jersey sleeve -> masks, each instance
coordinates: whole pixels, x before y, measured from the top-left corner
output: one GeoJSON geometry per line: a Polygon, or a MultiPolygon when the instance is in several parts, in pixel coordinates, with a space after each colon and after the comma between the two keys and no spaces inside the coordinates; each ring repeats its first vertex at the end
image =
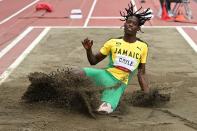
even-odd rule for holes
{"type": "Polygon", "coordinates": [[[148,46],[146,46],[148,45],[144,46],[143,51],[141,57],[141,63],[146,63],[147,59],[148,51],[148,46]]]}
{"type": "Polygon", "coordinates": [[[112,40],[110,40],[106,42],[103,46],[102,48],[101,46],[100,52],[104,55],[108,55],[110,52],[112,45],[111,47],[112,44],[112,40]]]}

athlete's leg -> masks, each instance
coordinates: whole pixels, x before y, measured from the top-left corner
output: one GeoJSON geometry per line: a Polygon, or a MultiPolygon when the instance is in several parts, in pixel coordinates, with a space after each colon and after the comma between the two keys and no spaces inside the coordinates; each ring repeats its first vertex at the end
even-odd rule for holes
{"type": "MultiPolygon", "coordinates": [[[[108,72],[106,70],[93,68],[83,68],[84,72],[85,72],[86,76],[90,77],[96,84],[97,86],[101,86],[105,88],[106,88],[102,93],[101,97],[101,101],[109,103],[113,109],[114,111],[119,103],[121,97],[124,92],[125,88],[126,90],[127,85],[121,82],[114,77],[108,72]],[[115,86],[117,86],[115,85],[119,85],[119,87],[109,88],[115,86]]],[[[107,104],[102,104],[100,107],[103,105],[105,106],[107,104]]]]}
{"type": "Polygon", "coordinates": [[[112,78],[112,74],[111,76],[107,71],[103,69],[91,68],[83,68],[84,71],[86,76],[93,80],[94,83],[95,81],[96,86],[101,86],[105,88],[114,86],[118,81],[117,80],[112,78]]]}
{"type": "Polygon", "coordinates": [[[124,92],[127,86],[127,85],[123,83],[124,84],[122,84],[117,88],[112,89],[108,89],[104,90],[102,94],[101,101],[103,101],[111,104],[111,105],[114,111],[116,109],[119,103],[120,99],[124,92]]]}
{"type": "Polygon", "coordinates": [[[75,66],[69,66],[68,69],[71,73],[82,77],[85,77],[86,75],[82,68],[75,66]]]}

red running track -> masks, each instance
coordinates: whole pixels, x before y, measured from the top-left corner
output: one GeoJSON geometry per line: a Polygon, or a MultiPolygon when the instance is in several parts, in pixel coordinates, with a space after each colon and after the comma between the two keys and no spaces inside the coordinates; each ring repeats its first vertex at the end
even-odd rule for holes
{"type": "Polygon", "coordinates": [[[197,43],[197,30],[194,28],[184,28],[182,29],[186,32],[184,33],[188,33],[186,34],[189,35],[192,40],[196,43],[197,43]]]}
{"type": "MultiPolygon", "coordinates": [[[[65,26],[70,27],[77,26],[86,28],[87,27],[115,27],[119,28],[124,24],[120,20],[120,16],[119,12],[124,10],[127,6],[130,0],[77,0],[68,1],[52,0],[20,0],[20,2],[11,0],[4,0],[0,2],[1,14],[0,19],[0,56],[2,55],[2,51],[12,43],[15,38],[29,27],[32,26],[65,26]],[[39,2],[47,2],[54,6],[54,12],[50,13],[43,11],[35,12],[35,5],[39,2]],[[71,9],[81,9],[83,17],[82,19],[70,19],[69,17],[71,9]],[[24,10],[5,21],[5,19],[11,16],[22,9],[24,10]],[[24,8],[31,4],[33,4],[25,9],[24,8]]],[[[196,44],[197,40],[195,36],[197,36],[197,30],[192,27],[191,26],[196,26],[196,24],[186,23],[170,22],[162,21],[157,15],[160,6],[157,0],[147,0],[147,2],[142,4],[137,0],[133,0],[137,8],[143,7],[145,9],[149,7],[153,10],[155,18],[150,21],[152,22],[147,22],[145,26],[190,26],[189,28],[183,28],[184,30],[196,44]]],[[[2,74],[17,58],[32,42],[41,32],[43,29],[32,28],[34,29],[30,32],[22,39],[8,52],[0,58],[0,74],[2,74]]],[[[197,3],[194,2],[194,0],[191,0],[190,6],[193,12],[194,21],[197,20],[197,13],[194,9],[197,7],[197,3]]]]}
{"type": "Polygon", "coordinates": [[[23,52],[29,45],[29,44],[33,42],[43,30],[42,28],[34,28],[33,30],[26,35],[26,37],[25,37],[16,44],[18,45],[16,45],[2,57],[1,56],[0,63],[1,67],[0,70],[0,74],[1,74],[16,60],[23,52]]]}
{"type": "Polygon", "coordinates": [[[0,14],[0,21],[4,20],[5,19],[9,16],[10,16],[26,6],[27,5],[33,2],[35,0],[19,0],[21,1],[15,0],[2,0],[0,3],[0,10],[1,8],[0,12],[1,16],[0,14]]]}

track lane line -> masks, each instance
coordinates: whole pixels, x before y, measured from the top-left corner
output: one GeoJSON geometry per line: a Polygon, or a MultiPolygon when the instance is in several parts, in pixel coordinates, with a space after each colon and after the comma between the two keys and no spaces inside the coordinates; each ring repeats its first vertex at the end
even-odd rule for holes
{"type": "Polygon", "coordinates": [[[137,9],[137,6],[135,2],[135,0],[131,0],[131,2],[134,6],[134,10],[136,13],[137,9]]]}
{"type": "MultiPolygon", "coordinates": [[[[159,28],[163,29],[164,27],[164,29],[169,28],[175,28],[179,27],[184,28],[196,28],[197,30],[197,26],[144,26],[141,28],[157,28],[155,29],[159,28]]],[[[53,28],[72,28],[70,29],[75,28],[83,28],[85,27],[79,26],[31,26],[34,28],[44,28],[48,27],[53,28]]],[[[90,27],[88,26],[84,28],[94,28],[94,27],[99,28],[103,28],[101,27],[108,28],[114,28],[115,27],[120,28],[120,26],[92,26],[90,27]]]]}
{"type": "Polygon", "coordinates": [[[14,70],[24,59],[33,49],[42,39],[49,31],[50,29],[50,27],[46,27],[35,40],[31,43],[19,57],[0,75],[0,85],[5,81],[14,70]]]}
{"type": "Polygon", "coordinates": [[[83,27],[87,27],[88,24],[91,16],[92,16],[93,11],[97,2],[97,0],[94,0],[94,1],[91,8],[87,18],[86,19],[85,23],[84,23],[83,27]]]}
{"type": "Polygon", "coordinates": [[[187,42],[193,49],[197,54],[197,45],[195,43],[187,33],[185,33],[185,31],[181,28],[183,27],[176,27],[177,30],[187,42]]]}
{"type": "Polygon", "coordinates": [[[197,27],[194,27],[195,30],[197,30],[197,27]]]}
{"type": "Polygon", "coordinates": [[[91,17],[91,19],[121,19],[123,17],[113,16],[107,16],[109,17],[103,16],[94,16],[96,17],[91,17]]]}
{"type": "Polygon", "coordinates": [[[16,45],[17,45],[19,41],[23,39],[28,33],[32,31],[33,27],[28,27],[24,32],[20,34],[17,38],[10,43],[10,44],[0,51],[0,58],[1,58],[8,52],[16,45]]]}
{"type": "Polygon", "coordinates": [[[33,2],[20,10],[12,15],[1,21],[0,20],[0,25],[8,21],[12,18],[19,14],[25,10],[39,1],[41,0],[37,0],[33,2]]]}

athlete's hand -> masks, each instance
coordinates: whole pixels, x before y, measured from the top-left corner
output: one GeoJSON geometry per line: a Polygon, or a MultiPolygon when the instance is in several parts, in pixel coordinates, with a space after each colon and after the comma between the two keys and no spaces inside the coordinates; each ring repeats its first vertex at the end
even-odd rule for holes
{"type": "Polygon", "coordinates": [[[91,49],[93,44],[93,40],[90,40],[87,38],[83,40],[82,43],[83,47],[87,50],[91,49]]]}

